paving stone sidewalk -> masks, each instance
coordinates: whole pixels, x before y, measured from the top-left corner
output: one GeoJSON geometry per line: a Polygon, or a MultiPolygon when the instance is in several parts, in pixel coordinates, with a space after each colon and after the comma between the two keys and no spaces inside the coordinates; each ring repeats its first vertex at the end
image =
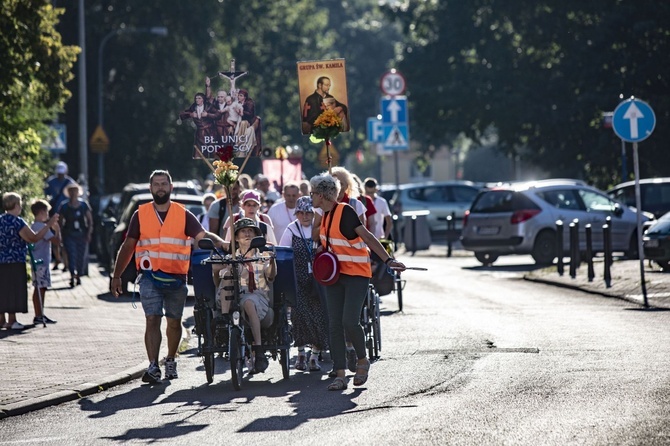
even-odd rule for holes
{"type": "Polygon", "coordinates": [[[45,297],[45,314],[58,322],[54,324],[32,326],[33,314],[31,293],[29,297],[29,314],[17,314],[17,320],[27,326],[24,331],[0,330],[0,374],[2,381],[0,388],[0,418],[15,415],[84,396],[140,376],[147,364],[143,339],[144,331],[144,314],[136,299],[137,309],[132,308],[131,297],[115,298],[108,293],[108,277],[98,268],[97,264],[91,263],[89,267],[89,277],[82,277],[82,285],[69,289],[69,273],[52,271],[52,289],[48,290],[45,297]]]}

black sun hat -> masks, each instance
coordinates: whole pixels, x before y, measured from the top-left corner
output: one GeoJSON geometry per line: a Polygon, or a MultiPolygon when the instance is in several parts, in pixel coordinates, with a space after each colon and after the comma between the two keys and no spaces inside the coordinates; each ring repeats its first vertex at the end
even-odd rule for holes
{"type": "Polygon", "coordinates": [[[261,236],[262,234],[261,230],[252,219],[248,218],[240,218],[234,225],[235,236],[239,230],[245,228],[253,228],[255,232],[256,236],[261,236]]]}

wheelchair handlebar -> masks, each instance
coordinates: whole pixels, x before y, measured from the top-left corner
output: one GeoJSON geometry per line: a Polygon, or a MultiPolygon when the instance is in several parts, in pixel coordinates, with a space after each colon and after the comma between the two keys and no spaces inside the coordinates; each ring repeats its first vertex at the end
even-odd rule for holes
{"type": "Polygon", "coordinates": [[[246,258],[226,256],[227,257],[210,257],[201,261],[202,264],[222,264],[227,265],[238,264],[242,264],[268,260],[273,259],[276,257],[274,253],[269,256],[257,256],[246,258]]]}

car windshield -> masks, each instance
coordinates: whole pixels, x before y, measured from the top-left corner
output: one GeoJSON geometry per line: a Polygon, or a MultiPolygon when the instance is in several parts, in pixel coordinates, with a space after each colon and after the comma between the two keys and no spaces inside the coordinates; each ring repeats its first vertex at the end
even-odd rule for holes
{"type": "Polygon", "coordinates": [[[521,194],[513,191],[505,190],[495,190],[493,191],[488,191],[480,195],[472,206],[471,212],[486,213],[496,213],[513,212],[520,209],[539,209],[539,207],[528,198],[521,194]]]}

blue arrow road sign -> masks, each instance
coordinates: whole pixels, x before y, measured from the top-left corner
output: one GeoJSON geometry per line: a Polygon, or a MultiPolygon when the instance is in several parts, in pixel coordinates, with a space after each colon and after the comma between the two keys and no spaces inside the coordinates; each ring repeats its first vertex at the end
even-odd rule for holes
{"type": "Polygon", "coordinates": [[[383,142],[385,150],[409,150],[409,126],[405,123],[402,124],[398,124],[384,125],[383,128],[384,131],[383,142]]]}
{"type": "Polygon", "coordinates": [[[383,130],[382,121],[374,117],[372,117],[367,119],[367,141],[373,143],[379,143],[383,142],[383,130]]]}
{"type": "Polygon", "coordinates": [[[408,123],[407,105],[407,98],[404,96],[399,96],[392,98],[382,98],[381,102],[382,122],[385,124],[408,123]]]}
{"type": "Polygon", "coordinates": [[[637,99],[631,98],[619,104],[613,114],[612,121],[612,125],[616,135],[623,140],[629,142],[639,142],[649,137],[654,129],[656,121],[655,115],[651,107],[646,103],[637,99]]]}

